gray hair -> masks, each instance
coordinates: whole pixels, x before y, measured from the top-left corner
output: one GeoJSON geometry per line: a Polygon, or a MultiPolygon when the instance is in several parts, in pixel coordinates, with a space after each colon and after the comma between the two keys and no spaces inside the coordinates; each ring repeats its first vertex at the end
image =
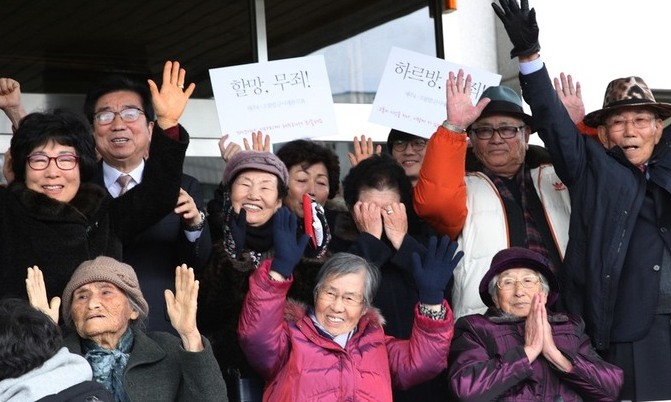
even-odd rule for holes
{"type": "Polygon", "coordinates": [[[327,280],[341,277],[348,274],[357,274],[364,271],[364,301],[366,306],[370,307],[379,285],[381,275],[379,269],[373,264],[361,257],[348,253],[340,252],[335,254],[324,263],[317,274],[317,283],[313,291],[314,299],[316,301],[319,290],[327,280]]]}
{"type": "MultiPolygon", "coordinates": [[[[497,284],[500,274],[496,274],[488,284],[488,291],[493,300],[495,301],[498,289],[497,284]]],[[[542,290],[546,295],[549,295],[550,288],[547,280],[544,275],[537,271],[535,271],[539,277],[542,290]]]]}

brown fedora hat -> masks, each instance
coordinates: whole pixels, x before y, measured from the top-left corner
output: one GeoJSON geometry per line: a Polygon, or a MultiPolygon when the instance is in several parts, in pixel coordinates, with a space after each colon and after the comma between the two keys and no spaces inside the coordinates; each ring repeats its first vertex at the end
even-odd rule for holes
{"type": "Polygon", "coordinates": [[[603,124],[605,117],[617,109],[624,107],[641,106],[646,107],[654,111],[662,120],[671,117],[671,104],[656,101],[652,92],[642,78],[633,76],[616,79],[610,82],[606,89],[603,105],[603,108],[590,113],[585,116],[583,121],[585,125],[592,127],[597,127],[603,124]]]}

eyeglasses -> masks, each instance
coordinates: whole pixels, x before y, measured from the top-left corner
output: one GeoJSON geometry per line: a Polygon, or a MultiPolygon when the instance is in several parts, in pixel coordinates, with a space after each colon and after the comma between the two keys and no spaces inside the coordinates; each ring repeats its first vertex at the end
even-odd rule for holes
{"type": "Polygon", "coordinates": [[[521,279],[515,279],[511,277],[500,278],[497,282],[497,287],[502,290],[513,290],[518,282],[526,289],[532,288],[538,284],[540,280],[539,276],[533,275],[523,276],[521,279]]]}
{"type": "Polygon", "coordinates": [[[610,122],[607,126],[611,132],[616,133],[623,132],[630,121],[633,124],[634,128],[639,129],[650,127],[650,122],[656,118],[653,116],[651,117],[637,117],[633,119],[629,120],[623,119],[615,119],[610,122]]]}
{"type": "Polygon", "coordinates": [[[74,169],[77,165],[79,160],[78,156],[70,154],[66,154],[60,155],[56,157],[50,157],[46,155],[42,154],[34,154],[27,157],[28,164],[31,169],[38,171],[45,170],[50,165],[51,159],[55,161],[57,167],[62,170],[70,170],[74,169]]]}
{"type": "Polygon", "coordinates": [[[485,127],[473,128],[469,131],[472,133],[480,140],[488,140],[492,138],[496,131],[502,139],[510,139],[515,137],[520,130],[527,126],[522,125],[518,127],[512,126],[502,126],[498,128],[489,127],[485,127]]]}
{"type": "Polygon", "coordinates": [[[364,303],[365,299],[351,294],[338,295],[337,293],[331,290],[323,289],[319,289],[318,293],[318,297],[322,300],[331,303],[335,302],[338,298],[342,298],[342,301],[345,306],[352,307],[357,307],[364,303]]]}
{"type": "Polygon", "coordinates": [[[414,139],[409,141],[407,140],[396,140],[392,142],[392,146],[393,150],[398,152],[402,152],[406,150],[409,144],[411,145],[413,150],[417,152],[421,151],[426,147],[427,141],[426,139],[414,139]]]}
{"type": "Polygon", "coordinates": [[[124,122],[134,122],[145,112],[138,108],[132,107],[122,109],[122,110],[118,112],[108,111],[103,111],[96,113],[94,117],[98,124],[102,125],[106,125],[111,123],[114,119],[116,115],[119,115],[124,122]]]}

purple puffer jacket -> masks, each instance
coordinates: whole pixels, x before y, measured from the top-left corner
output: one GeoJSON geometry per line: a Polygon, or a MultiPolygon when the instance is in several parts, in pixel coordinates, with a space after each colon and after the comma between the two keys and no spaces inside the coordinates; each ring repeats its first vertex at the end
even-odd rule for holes
{"type": "Polygon", "coordinates": [[[460,318],[455,325],[455,336],[448,361],[450,386],[461,401],[584,401],[616,401],[623,382],[623,375],[621,369],[602,360],[592,347],[590,341],[584,330],[584,322],[577,316],[561,314],[548,314],[556,347],[574,364],[571,373],[564,373],[555,368],[541,354],[531,365],[524,351],[525,318],[503,316],[497,308],[490,308],[485,315],[471,315],[460,318]]]}

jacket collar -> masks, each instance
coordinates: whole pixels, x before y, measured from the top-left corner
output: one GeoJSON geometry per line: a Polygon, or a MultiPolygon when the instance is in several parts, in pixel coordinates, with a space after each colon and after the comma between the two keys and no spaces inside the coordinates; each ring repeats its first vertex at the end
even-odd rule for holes
{"type": "Polygon", "coordinates": [[[101,187],[97,185],[88,183],[82,183],[74,198],[68,203],[61,202],[53,199],[43,194],[29,189],[21,182],[16,182],[11,184],[9,188],[26,210],[27,215],[28,214],[44,220],[70,220],[74,221],[89,220],[97,213],[106,197],[108,196],[105,190],[101,187]]]}

